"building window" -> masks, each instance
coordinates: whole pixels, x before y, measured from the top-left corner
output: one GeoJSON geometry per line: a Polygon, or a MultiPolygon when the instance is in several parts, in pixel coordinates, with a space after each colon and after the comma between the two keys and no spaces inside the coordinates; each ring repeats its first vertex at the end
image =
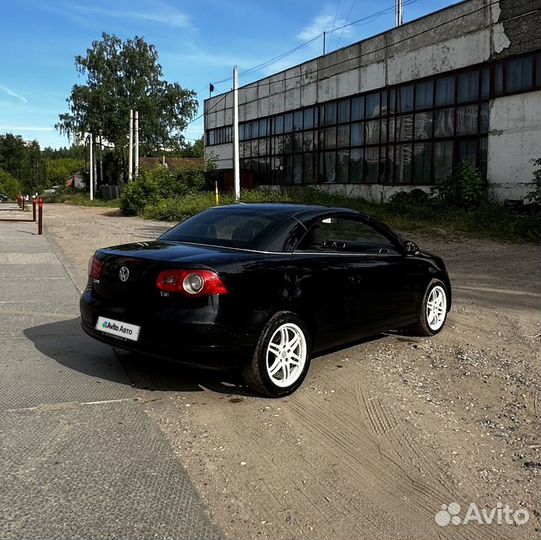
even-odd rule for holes
{"type": "Polygon", "coordinates": [[[314,110],[311,106],[310,108],[304,110],[303,116],[304,118],[304,129],[312,129],[314,126],[314,110]]]}
{"type": "Polygon", "coordinates": [[[437,138],[452,137],[454,133],[454,128],[455,108],[447,108],[445,109],[437,110],[435,113],[435,121],[434,136],[437,138]]]}
{"type": "Polygon", "coordinates": [[[434,179],[436,183],[442,182],[450,176],[451,176],[453,167],[453,144],[452,140],[447,142],[439,142],[434,144],[434,179]]]}
{"type": "Polygon", "coordinates": [[[284,133],[289,133],[293,131],[293,115],[292,113],[288,113],[284,115],[284,133]]]}
{"type": "Polygon", "coordinates": [[[398,112],[407,112],[413,110],[414,102],[414,85],[408,85],[400,88],[398,96],[398,112]]]}
{"type": "Polygon", "coordinates": [[[416,84],[415,91],[415,109],[424,109],[432,107],[433,100],[433,96],[434,84],[432,80],[416,84]]]}
{"type": "Polygon", "coordinates": [[[355,148],[351,149],[350,156],[350,183],[363,183],[363,164],[364,150],[361,148],[355,148]]]}
{"type": "Polygon", "coordinates": [[[338,108],[338,123],[344,123],[349,122],[350,118],[350,100],[348,99],[340,102],[339,101],[338,108]]]}
{"type": "Polygon", "coordinates": [[[454,104],[455,88],[455,76],[448,76],[436,80],[435,102],[436,106],[450,105],[454,104]]]}
{"type": "Polygon", "coordinates": [[[415,114],[414,133],[414,140],[432,139],[433,118],[433,114],[430,110],[430,112],[419,112],[415,114]]]}
{"type": "Polygon", "coordinates": [[[214,145],[230,143],[232,142],[232,126],[227,126],[208,130],[207,133],[206,142],[208,146],[214,145]]]}
{"type": "Polygon", "coordinates": [[[337,158],[336,183],[348,183],[349,179],[349,150],[342,150],[337,152],[337,158]]]}
{"type": "Polygon", "coordinates": [[[411,144],[403,144],[395,146],[395,161],[394,159],[395,168],[394,175],[395,183],[400,184],[409,184],[411,176],[412,154],[412,148],[411,144]]]}
{"type": "Polygon", "coordinates": [[[457,88],[457,103],[465,103],[479,100],[479,70],[459,74],[457,88]]]}
{"type": "Polygon", "coordinates": [[[344,148],[350,146],[349,138],[350,132],[350,124],[340,125],[339,124],[337,134],[337,144],[338,148],[344,148]]]}
{"type": "Polygon", "coordinates": [[[457,107],[456,112],[456,134],[460,136],[463,135],[472,135],[477,133],[478,129],[478,105],[467,105],[465,106],[457,107]]]}
{"type": "Polygon", "coordinates": [[[351,124],[351,146],[359,146],[364,144],[364,123],[355,123],[351,124]]]}
{"type": "Polygon", "coordinates": [[[326,152],[321,154],[320,171],[320,183],[335,183],[336,179],[336,152],[326,152]]]}
{"type": "Polygon", "coordinates": [[[364,108],[365,100],[364,96],[359,96],[352,99],[351,110],[351,121],[361,120],[365,118],[364,108]]]}
{"type": "MultiPolygon", "coordinates": [[[[541,51],[535,53],[505,59],[500,61],[362,94],[255,120],[239,124],[240,152],[243,167],[253,170],[257,182],[282,184],[339,183],[429,184],[441,181],[452,174],[452,168],[465,159],[472,162],[485,174],[489,123],[489,98],[541,89],[541,51]]],[[[232,142],[232,126],[225,126],[206,130],[206,144],[210,146],[232,142]]]]}
{"type": "Polygon", "coordinates": [[[533,67],[532,56],[529,57],[517,58],[508,61],[506,67],[506,91],[510,93],[531,90],[533,86],[533,67]]]}
{"type": "Polygon", "coordinates": [[[429,185],[432,181],[432,143],[420,143],[414,144],[413,155],[413,173],[412,184],[429,185]]]}
{"type": "Polygon", "coordinates": [[[365,99],[366,107],[366,118],[372,118],[380,116],[380,92],[375,92],[377,93],[368,94],[365,99]]]}
{"type": "Polygon", "coordinates": [[[293,121],[293,125],[294,131],[301,131],[303,128],[303,111],[296,111],[294,114],[293,121]]]}

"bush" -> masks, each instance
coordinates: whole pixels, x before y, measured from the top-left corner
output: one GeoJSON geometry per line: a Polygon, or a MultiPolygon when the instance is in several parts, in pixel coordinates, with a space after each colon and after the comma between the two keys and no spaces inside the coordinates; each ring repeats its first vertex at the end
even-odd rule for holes
{"type": "Polygon", "coordinates": [[[452,175],[447,178],[439,185],[432,189],[432,194],[439,200],[449,206],[456,208],[474,208],[488,201],[488,186],[480,171],[473,166],[470,162],[464,161],[457,168],[452,175]]]}
{"type": "MultiPolygon", "coordinates": [[[[147,206],[143,212],[144,218],[151,219],[169,221],[182,221],[204,210],[216,205],[215,193],[207,192],[194,193],[192,192],[182,197],[178,197],[160,200],[154,204],[147,206]]],[[[285,202],[292,200],[286,192],[279,191],[255,190],[253,191],[243,191],[241,195],[241,200],[246,203],[285,202]]],[[[233,194],[228,193],[220,195],[219,200],[219,205],[227,205],[236,203],[233,194]]]]}
{"type": "Polygon", "coordinates": [[[137,179],[127,184],[123,192],[121,200],[121,209],[124,215],[134,215],[143,213],[145,207],[157,205],[161,202],[169,199],[181,197],[210,188],[211,179],[214,173],[214,168],[210,165],[204,168],[185,170],[174,172],[162,166],[150,171],[141,171],[137,179]]]}
{"type": "Polygon", "coordinates": [[[414,206],[426,206],[429,202],[429,194],[424,191],[420,189],[414,189],[408,192],[406,191],[401,191],[394,194],[389,198],[389,204],[394,207],[399,208],[409,207],[414,206]]]}
{"type": "Polygon", "coordinates": [[[533,160],[530,161],[538,168],[534,171],[533,190],[527,194],[525,198],[535,204],[541,207],[541,158],[533,160]]]}

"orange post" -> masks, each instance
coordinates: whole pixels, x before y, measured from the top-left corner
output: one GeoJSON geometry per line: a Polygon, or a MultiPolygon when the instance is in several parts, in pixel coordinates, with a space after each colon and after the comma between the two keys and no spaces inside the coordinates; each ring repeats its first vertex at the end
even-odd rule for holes
{"type": "Polygon", "coordinates": [[[38,235],[42,235],[43,229],[43,208],[44,204],[43,199],[41,196],[39,199],[38,221],[38,235]]]}

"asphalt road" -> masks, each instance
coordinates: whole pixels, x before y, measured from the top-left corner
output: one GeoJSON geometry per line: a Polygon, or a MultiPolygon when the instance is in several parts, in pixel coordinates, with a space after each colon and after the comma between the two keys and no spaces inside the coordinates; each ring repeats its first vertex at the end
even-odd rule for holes
{"type": "Polygon", "coordinates": [[[150,393],[135,387],[111,349],[86,337],[78,325],[78,292],[66,269],[51,248],[45,236],[37,236],[35,223],[1,222],[2,217],[16,217],[22,214],[3,205],[0,225],[0,538],[57,539],[219,538],[221,534],[211,521],[181,461],[155,423],[144,411],[150,393]]]}

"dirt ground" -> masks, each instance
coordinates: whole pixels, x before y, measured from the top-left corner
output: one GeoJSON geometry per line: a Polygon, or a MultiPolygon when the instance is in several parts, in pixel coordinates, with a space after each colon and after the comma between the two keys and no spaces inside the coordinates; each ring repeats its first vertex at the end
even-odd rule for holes
{"type": "MultiPolygon", "coordinates": [[[[424,248],[444,256],[454,285],[454,305],[444,332],[429,340],[391,333],[315,358],[306,384],[294,395],[282,400],[263,399],[249,394],[238,380],[184,369],[179,366],[117,352],[127,372],[148,401],[147,410],[168,437],[209,508],[214,520],[230,538],[361,538],[380,539],[469,538],[538,538],[541,484],[540,355],[541,254],[538,246],[509,244],[457,238],[442,240],[412,237],[424,248]],[[526,525],[436,525],[435,514],[451,502],[459,502],[463,518],[470,502],[489,510],[500,504],[527,509],[531,517],[526,525]]],[[[46,232],[79,287],[85,283],[88,257],[99,247],[154,238],[170,225],[120,216],[116,210],[50,204],[46,209],[46,232]]]]}

